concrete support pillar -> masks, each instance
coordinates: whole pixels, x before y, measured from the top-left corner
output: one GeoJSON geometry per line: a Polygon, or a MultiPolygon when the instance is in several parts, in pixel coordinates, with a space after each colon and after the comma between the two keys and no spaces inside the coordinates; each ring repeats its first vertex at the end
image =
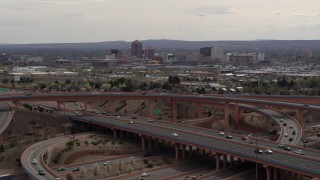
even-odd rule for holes
{"type": "Polygon", "coordinates": [[[230,166],[233,166],[234,158],[233,156],[230,156],[230,166]]]}
{"type": "Polygon", "coordinates": [[[282,180],[286,179],[285,178],[284,170],[280,170],[280,179],[282,180]]]}
{"type": "Polygon", "coordinates": [[[88,103],[89,102],[86,101],[82,102],[83,106],[83,110],[86,111],[88,110],[88,103]]]}
{"type": "Polygon", "coordinates": [[[176,122],[177,118],[177,101],[178,100],[172,99],[172,121],[175,122],[176,122]]]}
{"type": "Polygon", "coordinates": [[[148,113],[148,117],[153,118],[154,104],[154,99],[149,99],[148,113]]]}
{"type": "Polygon", "coordinates": [[[238,103],[237,102],[235,109],[235,124],[238,124],[240,120],[241,111],[238,103]]]}
{"type": "Polygon", "coordinates": [[[216,156],[216,170],[220,170],[220,154],[217,153],[216,156]]]}
{"type": "Polygon", "coordinates": [[[292,173],[289,171],[287,171],[287,178],[291,180],[292,176],[292,173]]]}
{"type": "Polygon", "coordinates": [[[201,103],[197,103],[196,106],[197,106],[196,109],[196,117],[201,117],[202,109],[202,104],[201,103]]]}
{"type": "Polygon", "coordinates": [[[298,176],[299,175],[295,172],[291,172],[291,179],[293,180],[297,180],[298,176]]]}
{"type": "Polygon", "coordinates": [[[229,129],[230,126],[229,121],[230,107],[230,106],[229,102],[225,102],[224,113],[224,124],[223,122],[224,129],[229,129]]]}
{"type": "Polygon", "coordinates": [[[120,139],[123,139],[124,132],[122,130],[118,130],[120,131],[120,139]]]}
{"type": "Polygon", "coordinates": [[[175,159],[178,160],[179,160],[179,145],[177,142],[175,145],[175,159]]]}
{"type": "Polygon", "coordinates": [[[264,167],[266,168],[266,180],[271,180],[271,167],[269,166],[264,167]]]}
{"type": "Polygon", "coordinates": [[[274,172],[273,175],[273,179],[276,180],[278,179],[278,169],[277,168],[273,168],[274,172]]]}
{"type": "Polygon", "coordinates": [[[145,137],[141,136],[140,135],[141,141],[142,152],[143,151],[145,151],[145,137]]]}
{"type": "Polygon", "coordinates": [[[161,114],[161,119],[162,121],[166,119],[165,118],[163,111],[161,114]]]}
{"type": "Polygon", "coordinates": [[[196,152],[199,156],[200,152],[200,149],[198,148],[197,147],[196,152]]]}
{"type": "Polygon", "coordinates": [[[0,144],[3,144],[3,134],[1,132],[0,137],[0,144]]]}
{"type": "Polygon", "coordinates": [[[130,138],[130,132],[126,132],[126,138],[130,138]]]}
{"type": "Polygon", "coordinates": [[[204,155],[206,154],[206,150],[204,149],[203,149],[201,154],[204,155]]]}
{"type": "Polygon", "coordinates": [[[227,155],[223,155],[223,168],[225,169],[227,166],[227,155]]]}
{"type": "Polygon", "coordinates": [[[182,158],[185,159],[186,157],[186,145],[182,145],[182,158]]]}
{"type": "Polygon", "coordinates": [[[192,158],[192,146],[189,146],[189,158],[192,158]]]}
{"type": "Polygon", "coordinates": [[[303,117],[304,111],[303,109],[297,109],[296,112],[296,118],[298,122],[299,122],[302,127],[304,127],[303,117]]]}
{"type": "Polygon", "coordinates": [[[112,129],[114,138],[117,138],[117,130],[116,129],[112,129]]]}
{"type": "Polygon", "coordinates": [[[150,137],[149,136],[148,141],[149,150],[152,150],[152,138],[150,137]]]}
{"type": "Polygon", "coordinates": [[[155,149],[159,149],[159,144],[158,139],[155,139],[155,141],[154,139],[155,149]]]}
{"type": "Polygon", "coordinates": [[[61,107],[62,102],[61,101],[57,101],[57,108],[58,110],[62,108],[61,107]]]}

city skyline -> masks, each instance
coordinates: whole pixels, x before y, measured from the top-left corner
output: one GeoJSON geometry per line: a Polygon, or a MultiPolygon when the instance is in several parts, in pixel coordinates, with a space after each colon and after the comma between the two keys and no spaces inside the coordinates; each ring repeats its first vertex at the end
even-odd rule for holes
{"type": "Polygon", "coordinates": [[[137,1],[123,0],[34,0],[0,0],[0,43],[38,43],[93,42],[123,40],[128,41],[151,39],[174,39],[191,41],[218,40],[251,40],[268,39],[291,40],[310,40],[319,39],[320,15],[317,8],[320,2],[316,0],[301,1],[297,0],[284,0],[280,2],[275,0],[265,1],[259,0],[254,2],[247,0],[238,1],[232,0],[222,2],[207,0],[191,0],[186,2],[181,0],[169,1],[141,0],[137,1]]]}

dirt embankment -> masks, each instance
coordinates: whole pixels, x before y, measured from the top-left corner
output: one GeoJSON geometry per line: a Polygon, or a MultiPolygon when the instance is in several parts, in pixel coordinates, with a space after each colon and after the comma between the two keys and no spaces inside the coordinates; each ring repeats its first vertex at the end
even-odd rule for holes
{"type": "Polygon", "coordinates": [[[57,114],[35,111],[27,111],[22,108],[15,110],[12,122],[8,127],[4,133],[4,144],[6,148],[4,152],[0,153],[0,174],[4,174],[17,173],[23,172],[22,168],[19,166],[19,162],[21,155],[26,148],[45,137],[52,137],[56,135],[64,132],[63,124],[65,120],[64,116],[57,114]]]}

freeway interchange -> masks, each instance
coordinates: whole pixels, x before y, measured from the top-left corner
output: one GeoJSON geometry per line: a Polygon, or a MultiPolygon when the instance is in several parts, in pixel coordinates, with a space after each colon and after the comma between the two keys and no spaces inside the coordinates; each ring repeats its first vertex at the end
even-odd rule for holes
{"type": "MultiPolygon", "coordinates": [[[[295,154],[293,151],[301,149],[299,146],[291,146],[293,152],[287,152],[282,149],[278,148],[278,143],[269,141],[260,140],[252,145],[244,143],[240,137],[236,136],[232,139],[227,139],[218,135],[217,131],[208,130],[185,126],[178,124],[155,121],[152,123],[146,121],[147,118],[140,117],[134,120],[134,124],[129,124],[128,121],[131,117],[123,116],[124,120],[120,118],[92,116],[72,116],[71,119],[73,120],[96,124],[107,127],[130,132],[149,137],[166,140],[178,144],[200,148],[213,153],[226,154],[248,160],[253,161],[273,167],[284,168],[291,171],[315,177],[319,176],[320,159],[319,151],[310,150],[303,148],[305,155],[295,154]],[[257,147],[264,150],[271,149],[274,154],[262,154],[257,156],[254,151],[257,147]],[[176,137],[172,136],[172,133],[178,133],[176,137]],[[295,162],[301,162],[298,164],[295,162]]],[[[144,99],[150,100],[159,99],[170,99],[173,101],[188,101],[207,104],[223,103],[238,104],[245,108],[258,111],[270,117],[279,123],[281,128],[281,135],[277,142],[294,144],[298,143],[302,135],[301,131],[302,127],[297,120],[286,116],[257,106],[266,105],[295,108],[299,109],[308,110],[320,111],[320,107],[316,106],[306,106],[303,104],[288,102],[280,102],[264,100],[258,100],[224,97],[202,96],[175,95],[161,94],[139,94],[135,93],[131,94],[124,93],[90,94],[74,93],[76,94],[45,94],[29,96],[21,96],[1,97],[0,100],[13,101],[62,101],[62,102],[78,100],[83,101],[103,99],[109,100],[118,99],[129,99],[127,100],[144,99]],[[288,136],[282,136],[286,133],[291,135],[294,130],[296,134],[291,142],[288,136]],[[284,123],[288,124],[285,126],[280,125],[284,123]]],[[[34,153],[40,155],[36,149],[34,153]]],[[[23,166],[27,163],[31,162],[22,162],[23,166]]]]}

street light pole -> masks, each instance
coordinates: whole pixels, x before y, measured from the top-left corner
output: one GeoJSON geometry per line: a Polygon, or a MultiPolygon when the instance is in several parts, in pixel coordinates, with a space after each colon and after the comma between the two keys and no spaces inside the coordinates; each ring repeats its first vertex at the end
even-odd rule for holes
{"type": "Polygon", "coordinates": [[[255,139],[256,143],[255,141],[256,147],[255,153],[256,155],[256,178],[254,179],[258,180],[258,151],[259,153],[258,146],[258,140],[257,135],[258,137],[257,130],[257,124],[256,127],[255,132],[256,130],[255,134],[255,137],[256,141],[255,139]]]}

